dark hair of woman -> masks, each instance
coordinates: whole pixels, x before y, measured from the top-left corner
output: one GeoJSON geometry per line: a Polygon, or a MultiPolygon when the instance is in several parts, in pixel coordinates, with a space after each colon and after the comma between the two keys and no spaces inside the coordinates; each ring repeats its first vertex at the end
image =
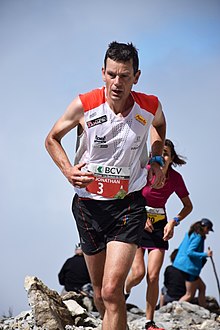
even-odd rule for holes
{"type": "Polygon", "coordinates": [[[175,147],[172,141],[168,139],[166,139],[165,142],[165,146],[169,147],[171,151],[172,163],[169,165],[172,166],[172,164],[175,168],[178,164],[178,166],[181,166],[187,163],[186,162],[184,159],[186,159],[186,158],[182,156],[177,154],[175,150],[175,147]]]}
{"type": "Polygon", "coordinates": [[[178,252],[178,248],[174,249],[170,256],[170,259],[172,263],[173,263],[178,252]]]}
{"type": "Polygon", "coordinates": [[[201,221],[198,221],[193,224],[191,226],[188,233],[189,237],[190,237],[192,233],[196,233],[201,235],[204,239],[206,238],[206,234],[204,232],[204,226],[202,226],[201,221]]]}

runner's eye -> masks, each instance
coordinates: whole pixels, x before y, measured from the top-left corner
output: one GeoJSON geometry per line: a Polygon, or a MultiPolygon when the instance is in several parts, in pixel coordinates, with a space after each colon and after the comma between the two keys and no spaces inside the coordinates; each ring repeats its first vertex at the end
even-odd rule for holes
{"type": "Polygon", "coordinates": [[[112,79],[113,79],[117,76],[112,72],[108,72],[108,76],[112,79]]]}

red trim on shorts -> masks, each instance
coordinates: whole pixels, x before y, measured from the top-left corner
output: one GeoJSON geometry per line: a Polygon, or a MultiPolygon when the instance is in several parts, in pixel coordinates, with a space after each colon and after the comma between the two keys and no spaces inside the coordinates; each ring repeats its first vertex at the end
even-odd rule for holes
{"type": "MultiPolygon", "coordinates": [[[[80,212],[85,225],[85,228],[88,230],[90,238],[96,248],[98,248],[98,247],[92,235],[91,236],[91,232],[89,230],[88,225],[85,218],[83,211],[78,202],[77,200],[78,207],[80,212]]],[[[78,195],[78,201],[80,197],[78,195]]]]}

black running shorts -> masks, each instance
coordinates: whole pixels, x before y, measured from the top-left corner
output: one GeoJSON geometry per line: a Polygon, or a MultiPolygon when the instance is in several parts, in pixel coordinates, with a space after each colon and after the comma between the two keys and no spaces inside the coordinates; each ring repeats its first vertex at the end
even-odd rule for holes
{"type": "Polygon", "coordinates": [[[88,255],[92,255],[98,253],[106,248],[106,244],[111,241],[117,241],[129,243],[133,243],[140,246],[140,240],[143,232],[146,219],[145,200],[140,191],[128,194],[124,199],[120,199],[104,201],[82,198],[76,194],[73,199],[72,209],[79,233],[83,252],[88,255]]]}
{"type": "Polygon", "coordinates": [[[164,241],[163,239],[164,233],[164,227],[165,227],[167,223],[167,219],[164,220],[159,222],[155,224],[153,224],[154,228],[153,232],[151,233],[145,230],[144,230],[142,234],[141,247],[145,249],[159,249],[168,250],[169,246],[169,245],[168,241],[164,241]]]}

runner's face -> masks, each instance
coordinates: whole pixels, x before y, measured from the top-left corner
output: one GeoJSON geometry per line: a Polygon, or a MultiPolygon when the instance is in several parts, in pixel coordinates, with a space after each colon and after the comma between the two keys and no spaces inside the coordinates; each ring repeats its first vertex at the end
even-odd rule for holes
{"type": "Polygon", "coordinates": [[[106,93],[107,99],[113,101],[113,102],[122,101],[127,99],[129,95],[133,85],[137,83],[140,75],[140,70],[134,75],[132,60],[125,62],[126,63],[120,62],[116,62],[107,57],[106,68],[102,70],[102,74],[103,80],[106,84],[106,93]]]}
{"type": "Polygon", "coordinates": [[[171,151],[170,147],[166,146],[164,146],[163,153],[164,161],[168,168],[169,164],[173,163],[172,162],[171,151]]]}
{"type": "Polygon", "coordinates": [[[204,227],[204,232],[205,234],[209,234],[209,233],[210,230],[208,226],[204,226],[203,229],[204,227]]]}

